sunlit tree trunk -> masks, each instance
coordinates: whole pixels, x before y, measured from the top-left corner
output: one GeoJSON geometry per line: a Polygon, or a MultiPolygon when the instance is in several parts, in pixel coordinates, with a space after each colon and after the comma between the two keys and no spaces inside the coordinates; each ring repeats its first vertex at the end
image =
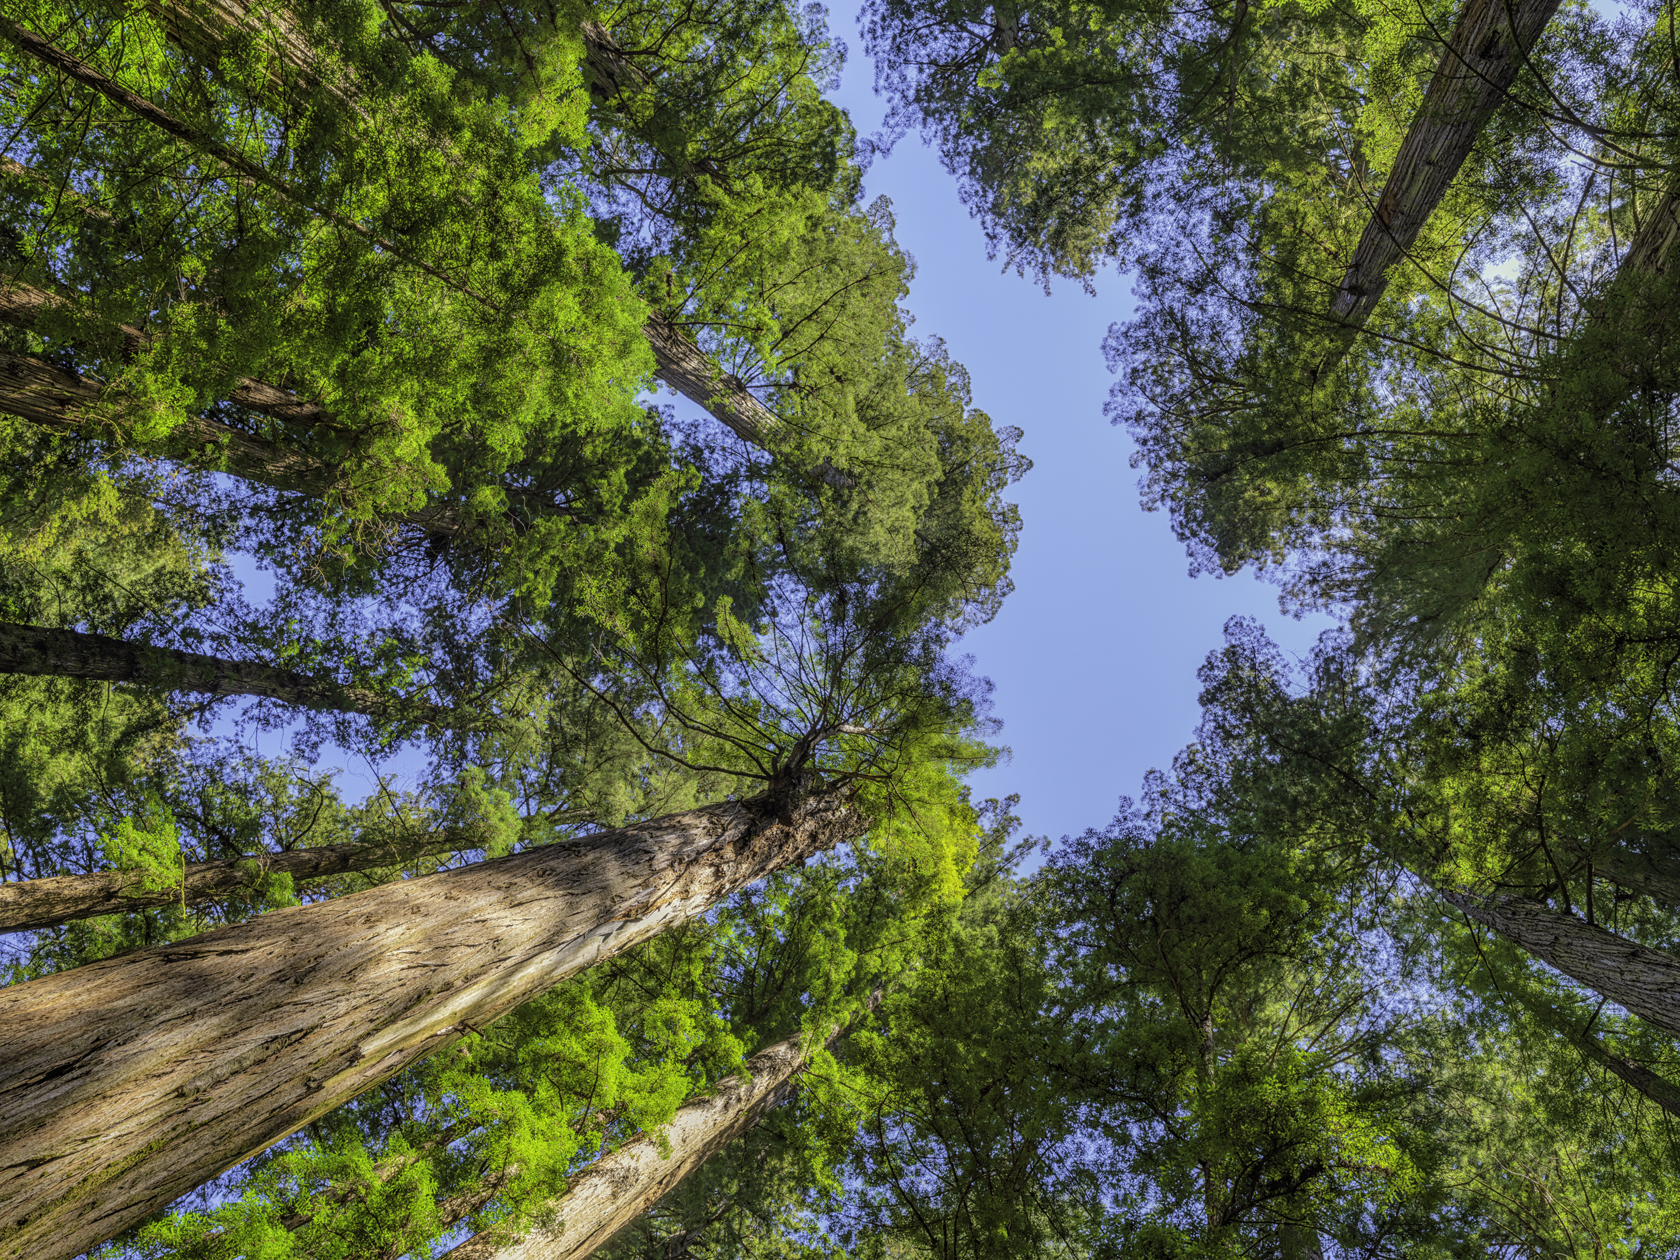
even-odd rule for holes
{"type": "Polygon", "coordinates": [[[1495,931],[1540,960],[1663,1030],[1680,1035],[1680,961],[1666,952],[1640,945],[1534,899],[1507,895],[1483,895],[1443,888],[1440,895],[1475,921],[1495,931]]]}
{"type": "Polygon", "coordinates": [[[1558,7],[1559,0],[1466,0],[1420,107],[1404,139],[1330,308],[1333,314],[1354,325],[1364,322],[1381,298],[1390,268],[1406,256],[1487,124],[1524,65],[1527,54],[1558,7]]]}
{"type": "MultiPolygon", "coordinates": [[[[445,1260],[585,1260],[707,1160],[756,1125],[765,1112],[787,1096],[811,1055],[804,1037],[797,1034],[747,1059],[748,1079],[726,1078],[708,1095],[683,1105],[661,1137],[669,1144],[666,1156],[645,1136],[632,1140],[571,1178],[566,1194],[552,1204],[559,1217],[554,1227],[516,1240],[494,1230],[475,1235],[446,1253],[445,1260]]],[[[829,1044],[846,1029],[835,1027],[823,1044],[829,1044]]],[[[880,1000],[878,992],[869,1003],[870,1009],[880,1000]]]]}
{"type": "Polygon", "coordinates": [[[861,833],[862,822],[837,793],[777,794],[723,803],[433,876],[383,886],[0,989],[0,1255],[10,1260],[69,1260],[407,1066],[597,962],[697,914],[755,879],[861,833]]]}

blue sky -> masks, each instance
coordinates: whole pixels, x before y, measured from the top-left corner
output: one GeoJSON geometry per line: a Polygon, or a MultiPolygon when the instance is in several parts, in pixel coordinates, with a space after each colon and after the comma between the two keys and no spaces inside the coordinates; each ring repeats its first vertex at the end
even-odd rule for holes
{"type": "MultiPolygon", "coordinates": [[[[1056,838],[1108,822],[1122,793],[1135,795],[1146,770],[1165,766],[1188,740],[1197,719],[1195,672],[1232,614],[1258,617],[1285,650],[1302,653],[1331,622],[1325,617],[1296,621],[1278,612],[1276,588],[1250,577],[1190,579],[1187,559],[1164,513],[1146,513],[1138,506],[1137,473],[1127,465],[1133,443],[1102,414],[1111,383],[1100,348],[1108,327],[1131,311],[1130,280],[1112,273],[1098,278],[1095,297],[1070,282],[1057,285],[1049,298],[1032,279],[1001,273],[933,151],[911,135],[867,174],[867,196],[891,198],[900,242],[918,262],[909,304],[918,336],[940,335],[972,375],[975,403],[998,423],[1018,426],[1034,470],[1014,488],[1025,521],[1014,569],[1015,590],[994,622],[968,635],[963,645],[994,684],[994,709],[1013,760],[974,778],[978,798],[1018,792],[1026,830],[1056,838]]],[[[848,18],[836,12],[833,30],[853,51],[836,99],[864,135],[878,128],[885,106],[872,92],[873,69],[848,18]]]]}
{"type": "MultiPolygon", "coordinates": [[[[960,647],[995,685],[993,714],[1013,757],[973,778],[976,799],[1018,793],[1026,832],[1057,838],[1108,822],[1122,793],[1135,795],[1146,770],[1167,767],[1197,723],[1196,671],[1232,615],[1256,616],[1287,651],[1305,652],[1329,619],[1294,620],[1279,612],[1275,588],[1251,577],[1193,579],[1166,515],[1139,508],[1131,440],[1102,414],[1112,380],[1101,354],[1102,338],[1131,308],[1129,279],[1113,272],[1098,278],[1094,297],[1072,283],[1059,283],[1048,297],[1033,280],[1000,271],[933,152],[911,135],[869,170],[865,196],[891,198],[899,240],[918,263],[909,303],[916,336],[940,335],[972,375],[975,406],[1024,432],[1021,448],[1035,467],[1014,489],[1025,522],[1013,572],[1015,589],[995,621],[969,634],[960,647]]],[[[834,14],[834,33],[853,50],[835,98],[865,136],[878,129],[885,106],[872,92],[873,69],[847,16],[834,14]]],[[[375,767],[329,747],[322,760],[342,768],[341,788],[354,799],[374,789],[375,767]]],[[[380,767],[404,784],[424,776],[418,751],[406,749],[380,767]]],[[[270,756],[289,746],[286,732],[245,734],[270,756]]],[[[698,416],[691,403],[669,395],[660,399],[698,416]]],[[[255,597],[268,583],[247,570],[255,597]]]]}

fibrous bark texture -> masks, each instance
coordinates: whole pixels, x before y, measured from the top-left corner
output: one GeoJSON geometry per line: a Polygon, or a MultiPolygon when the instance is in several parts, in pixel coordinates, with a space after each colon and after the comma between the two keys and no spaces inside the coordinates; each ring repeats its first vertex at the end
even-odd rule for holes
{"type": "Polygon", "coordinates": [[[246,695],[275,699],[302,708],[360,714],[447,727],[466,725],[467,719],[443,706],[383,695],[370,689],[343,685],[333,680],[271,667],[258,662],[230,660],[186,651],[139,644],[99,634],[0,622],[0,673],[60,677],[138,684],[217,696],[246,695]]]}
{"type": "Polygon", "coordinates": [[[383,886],[312,906],[276,911],[245,923],[0,990],[0,1256],[10,1260],[69,1260],[410,1064],[601,960],[705,909],[748,883],[862,832],[863,822],[834,792],[723,803],[433,876],[383,886]]]}
{"type": "Polygon", "coordinates": [[[482,839],[455,830],[424,836],[410,844],[348,843],[250,855],[239,858],[186,864],[182,883],[162,890],[143,891],[140,877],[133,872],[115,871],[0,883],[0,933],[40,929],[104,914],[132,912],[170,904],[199,904],[239,894],[267,875],[289,875],[296,885],[352,872],[399,864],[417,857],[482,847],[482,839]]]}
{"type": "MultiPolygon", "coordinates": [[[[444,1260],[584,1260],[705,1162],[755,1125],[767,1110],[787,1097],[812,1053],[804,1037],[797,1034],[747,1059],[748,1079],[728,1078],[707,1095],[681,1107],[664,1134],[669,1154],[662,1157],[656,1144],[646,1136],[633,1139],[572,1177],[566,1193],[554,1205],[560,1216],[554,1228],[511,1241],[495,1230],[472,1236],[445,1254],[444,1260]]],[[[822,1043],[829,1044],[846,1029],[837,1026],[822,1043]]],[[[881,1000],[878,992],[867,1005],[872,1009],[881,1000]]]]}
{"type": "Polygon", "coordinates": [[[1442,897],[1473,919],[1496,932],[1549,965],[1630,1012],[1671,1033],[1680,1034],[1680,961],[1666,952],[1640,945],[1531,898],[1501,895],[1484,895],[1453,889],[1441,889],[1442,897]]]}
{"type": "Polygon", "coordinates": [[[1331,306],[1331,313],[1356,326],[1367,318],[1383,294],[1389,268],[1406,255],[1525,62],[1527,54],[1558,7],[1559,0],[1466,0],[1419,110],[1408,131],[1331,306]]]}

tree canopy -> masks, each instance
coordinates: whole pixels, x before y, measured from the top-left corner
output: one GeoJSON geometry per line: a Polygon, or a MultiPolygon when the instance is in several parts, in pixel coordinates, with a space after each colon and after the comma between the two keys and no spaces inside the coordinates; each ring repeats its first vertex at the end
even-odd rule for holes
{"type": "Polygon", "coordinates": [[[1673,345],[1677,56],[1672,0],[1602,12],[1573,0],[987,4],[870,0],[858,15],[889,123],[866,141],[828,97],[845,54],[821,10],[766,0],[499,5],[474,0],[19,0],[0,23],[0,1028],[0,1256],[33,1260],[486,1260],[541,1256],[1167,1260],[1672,1255],[1680,1245],[1672,1185],[1680,1135],[1680,831],[1673,345]],[[985,682],[956,649],[1006,598],[1021,522],[1008,487],[1030,467],[939,336],[911,336],[912,262],[866,166],[914,129],[933,144],[1002,261],[1048,285],[1124,268],[1138,301],[1104,343],[1147,508],[1166,508],[1197,572],[1263,572],[1289,610],[1331,612],[1341,624],[1297,663],[1241,619],[1206,661],[1196,738],[1106,825],[1060,842],[1019,837],[1018,798],[975,802],[963,776],[1000,760],[985,682]],[[426,767],[356,799],[335,779],[335,752],[426,767]]]}

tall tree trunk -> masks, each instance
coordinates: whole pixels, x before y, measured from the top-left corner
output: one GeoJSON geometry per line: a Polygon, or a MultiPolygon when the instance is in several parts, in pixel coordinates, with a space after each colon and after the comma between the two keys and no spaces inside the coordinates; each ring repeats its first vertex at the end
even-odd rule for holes
{"type": "Polygon", "coordinates": [[[1505,895],[1484,895],[1441,887],[1442,897],[1473,919],[1510,940],[1525,951],[1630,1012],[1671,1033],[1680,1035],[1680,961],[1666,952],[1637,944],[1531,898],[1505,895]]]}
{"type": "MultiPolygon", "coordinates": [[[[662,1156],[655,1142],[645,1135],[633,1139],[572,1177],[566,1193],[551,1205],[558,1215],[555,1227],[517,1240],[496,1229],[472,1236],[445,1254],[444,1260],[585,1260],[710,1158],[756,1125],[765,1112],[787,1097],[812,1053],[804,1038],[797,1034],[752,1056],[745,1064],[750,1079],[727,1078],[708,1095],[680,1107],[664,1135],[669,1154],[662,1156]]],[[[821,1043],[828,1046],[848,1028],[837,1025],[821,1043]]],[[[872,1010],[881,999],[879,990],[866,1005],[872,1010]]]]}
{"type": "MultiPolygon", "coordinates": [[[[48,430],[91,437],[110,436],[124,441],[140,419],[134,401],[87,378],[35,356],[17,354],[0,348],[0,411],[28,420],[48,430]]],[[[187,415],[171,430],[167,443],[170,450],[182,452],[186,463],[215,469],[275,490],[320,498],[346,484],[340,472],[317,457],[201,416],[187,415]]],[[[464,535],[470,531],[471,521],[455,504],[436,504],[397,515],[394,519],[440,535],[464,535]]]]}
{"type": "Polygon", "coordinates": [[[196,905],[239,894],[256,880],[269,875],[287,875],[297,884],[398,864],[420,857],[483,848],[486,838],[461,829],[447,829],[422,835],[409,842],[349,843],[247,855],[237,858],[186,864],[182,883],[160,891],[142,891],[134,872],[114,871],[0,883],[0,933],[41,929],[100,915],[135,911],[173,904],[196,905]]]}
{"type": "Polygon", "coordinates": [[[1332,314],[1355,326],[1363,323],[1383,295],[1389,269],[1406,255],[1524,64],[1526,56],[1558,7],[1559,0],[1466,0],[1420,107],[1408,131],[1331,306],[1332,314]]]}
{"type": "Polygon", "coordinates": [[[1625,889],[1649,896],[1669,909],[1680,909],[1680,863],[1621,847],[1607,847],[1593,854],[1591,859],[1594,872],[1625,889]]]}
{"type": "MultiPolygon", "coordinates": [[[[227,400],[237,405],[289,424],[310,426],[331,421],[320,405],[299,398],[291,392],[252,378],[244,378],[227,400]]],[[[36,328],[42,316],[51,310],[68,308],[72,304],[61,296],[38,288],[16,277],[0,275],[0,322],[28,330],[36,328]]],[[[124,339],[125,357],[130,357],[148,346],[154,340],[150,334],[127,324],[117,327],[124,339]]]]}
{"type": "Polygon", "coordinates": [[[832,790],[722,803],[586,838],[291,910],[0,990],[0,1255],[9,1260],[69,1260],[421,1058],[595,963],[697,914],[755,879],[861,833],[864,823],[832,790]]]}
{"type": "Polygon", "coordinates": [[[39,63],[88,88],[166,134],[174,136],[233,175],[270,189],[342,230],[361,237],[378,250],[404,262],[495,312],[500,309],[472,287],[471,282],[446,273],[354,218],[339,213],[313,201],[285,179],[227,145],[181,121],[143,95],[132,90],[13,19],[0,16],[0,34],[39,63]]]}
{"type": "Polygon", "coordinates": [[[0,622],[0,673],[129,683],[216,696],[245,695],[274,699],[305,709],[361,714],[380,719],[412,721],[435,727],[458,728],[470,726],[473,720],[445,706],[393,696],[255,662],[233,660],[127,641],[99,634],[0,622]]]}

